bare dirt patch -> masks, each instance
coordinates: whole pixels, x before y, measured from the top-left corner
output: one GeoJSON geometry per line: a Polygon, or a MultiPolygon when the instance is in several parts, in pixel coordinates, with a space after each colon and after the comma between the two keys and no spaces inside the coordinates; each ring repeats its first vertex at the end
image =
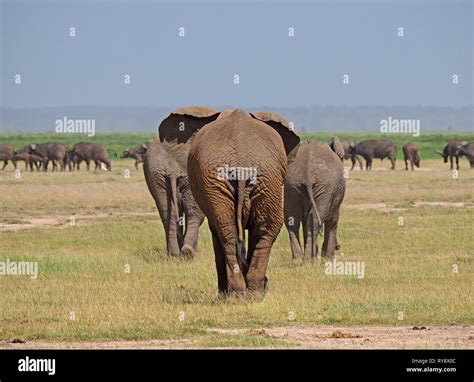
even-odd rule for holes
{"type": "MultiPolygon", "coordinates": [[[[257,333],[263,330],[263,335],[289,342],[289,346],[300,348],[329,349],[458,349],[474,349],[474,326],[468,325],[463,326],[459,325],[419,327],[406,326],[326,326],[303,326],[281,327],[258,329],[252,329],[251,333],[257,333]]],[[[225,334],[249,334],[249,329],[210,329],[209,331],[225,334]]]]}
{"type": "Polygon", "coordinates": [[[86,214],[64,215],[60,215],[52,217],[46,217],[24,218],[19,223],[0,222],[0,231],[18,231],[35,228],[50,228],[54,227],[59,228],[65,228],[71,226],[71,217],[74,216],[76,226],[77,225],[82,225],[86,221],[110,218],[120,218],[134,216],[158,216],[156,212],[112,212],[108,213],[86,214]]]}
{"type": "MultiPolygon", "coordinates": [[[[224,335],[263,336],[280,340],[288,344],[280,348],[311,349],[474,349],[474,325],[418,326],[347,326],[319,325],[313,326],[273,327],[253,329],[208,329],[208,333],[216,333],[224,335]]],[[[177,349],[194,348],[197,338],[169,340],[129,341],[87,342],[11,341],[0,341],[0,348],[5,349],[157,349],[170,348],[177,349]]]]}

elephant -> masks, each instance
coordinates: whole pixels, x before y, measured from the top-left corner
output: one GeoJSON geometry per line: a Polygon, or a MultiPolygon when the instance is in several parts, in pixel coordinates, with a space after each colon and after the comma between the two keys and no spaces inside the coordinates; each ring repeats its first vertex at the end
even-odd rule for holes
{"type": "Polygon", "coordinates": [[[334,136],[330,145],[313,141],[301,145],[294,161],[289,165],[285,179],[284,192],[284,217],[289,236],[293,262],[297,264],[315,259],[318,253],[317,238],[324,225],[324,239],[321,257],[322,261],[334,259],[334,251],[340,248],[336,238],[340,207],[345,195],[345,186],[344,169],[342,161],[344,157],[345,151],[338,138],[334,136]],[[299,235],[301,223],[303,228],[304,251],[302,251],[299,235]]]}
{"type": "Polygon", "coordinates": [[[419,151],[416,145],[411,143],[406,143],[402,148],[407,172],[408,170],[408,160],[410,163],[412,172],[414,169],[414,164],[418,169],[420,166],[420,158],[419,151]]]}
{"type": "Polygon", "coordinates": [[[94,160],[95,166],[95,172],[99,169],[101,164],[105,164],[107,171],[111,171],[112,168],[110,160],[108,158],[108,153],[105,147],[100,144],[95,143],[91,142],[81,142],[73,146],[69,153],[69,159],[77,165],[77,169],[79,170],[79,166],[82,161],[86,161],[87,171],[89,171],[90,167],[90,162],[94,160]]]}
{"type": "Polygon", "coordinates": [[[7,165],[9,160],[11,161],[15,169],[17,169],[16,159],[15,158],[16,152],[13,147],[12,145],[6,144],[0,144],[0,162],[3,161],[3,165],[2,170],[4,170],[7,165]]]}
{"type": "Polygon", "coordinates": [[[471,169],[472,168],[474,168],[474,142],[467,142],[469,143],[464,143],[459,150],[459,155],[465,156],[469,161],[471,169]]]}
{"type": "Polygon", "coordinates": [[[354,169],[356,161],[356,159],[359,165],[361,171],[362,169],[363,171],[363,165],[361,160],[359,156],[358,156],[353,153],[356,143],[354,140],[348,140],[350,141],[345,141],[341,142],[341,144],[343,148],[345,153],[343,158],[344,160],[351,159],[352,166],[351,167],[350,172],[354,169]]]}
{"type": "Polygon", "coordinates": [[[462,146],[468,142],[463,142],[457,139],[453,139],[448,142],[448,143],[443,149],[443,151],[436,150],[437,153],[443,157],[444,164],[445,163],[447,163],[449,157],[450,165],[450,169],[453,170],[453,158],[455,158],[456,165],[456,169],[459,170],[459,151],[461,147],[462,146]]]}
{"type": "Polygon", "coordinates": [[[193,195],[199,207],[207,218],[212,236],[218,283],[219,296],[251,296],[257,299],[264,297],[268,284],[266,273],[272,246],[283,224],[283,185],[288,163],[294,159],[298,150],[300,140],[287,121],[277,114],[266,112],[258,112],[248,115],[241,109],[226,112],[215,121],[208,124],[197,133],[190,149],[187,165],[189,181],[193,195]],[[245,243],[245,230],[248,230],[248,243],[245,243]]]}
{"type": "Polygon", "coordinates": [[[52,161],[53,165],[53,171],[57,170],[57,162],[59,162],[61,171],[65,169],[67,163],[69,150],[67,146],[61,143],[53,143],[50,142],[42,144],[30,144],[28,147],[28,153],[41,157],[43,164],[43,170],[47,172],[49,161],[52,161]]]}
{"type": "Polygon", "coordinates": [[[204,222],[204,216],[196,204],[190,189],[187,172],[187,159],[191,143],[194,137],[201,128],[218,117],[219,112],[209,108],[195,106],[175,110],[161,122],[159,129],[159,139],[152,142],[148,147],[145,155],[143,168],[147,185],[159,212],[165,231],[167,247],[167,252],[170,257],[191,259],[196,256],[197,248],[199,227],[204,222]]]}
{"type": "Polygon", "coordinates": [[[396,146],[389,140],[366,140],[356,144],[354,147],[349,149],[350,153],[353,155],[360,155],[365,159],[366,163],[366,169],[367,171],[372,169],[372,164],[373,158],[378,158],[382,160],[387,157],[388,157],[391,163],[391,170],[395,170],[396,152],[396,146]]]}
{"type": "Polygon", "coordinates": [[[141,144],[143,145],[138,145],[132,149],[128,149],[124,150],[121,156],[121,158],[131,158],[135,159],[135,167],[137,171],[138,169],[138,164],[144,162],[144,157],[148,148],[146,144],[141,144]]]}

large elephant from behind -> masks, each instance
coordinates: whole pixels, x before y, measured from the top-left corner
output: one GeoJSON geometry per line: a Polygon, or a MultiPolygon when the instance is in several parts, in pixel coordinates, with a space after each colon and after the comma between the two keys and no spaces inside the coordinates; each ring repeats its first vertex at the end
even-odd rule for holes
{"type": "Polygon", "coordinates": [[[288,160],[295,156],[299,146],[299,138],[289,126],[288,122],[278,115],[270,113],[254,113],[250,116],[240,109],[225,113],[215,121],[205,126],[196,136],[189,153],[187,166],[190,185],[196,202],[207,218],[212,235],[217,272],[219,293],[223,295],[234,293],[244,295],[248,293],[257,297],[263,297],[267,284],[266,272],[272,246],[283,224],[283,186],[288,160]],[[248,229],[248,244],[245,243],[245,229],[248,229]]]}
{"type": "Polygon", "coordinates": [[[317,244],[317,237],[324,224],[324,239],[321,259],[333,259],[334,251],[339,248],[336,236],[339,217],[339,210],[345,194],[345,181],[342,160],[345,151],[336,136],[329,145],[313,141],[302,144],[294,161],[289,165],[285,181],[285,202],[284,206],[285,222],[289,235],[293,261],[297,263],[311,260],[317,256],[318,249],[317,244]],[[304,252],[301,247],[299,236],[301,224],[303,228],[304,252]]]}
{"type": "Polygon", "coordinates": [[[190,107],[174,110],[159,126],[159,139],[148,145],[143,166],[146,183],[158,209],[165,231],[168,256],[177,257],[193,258],[197,252],[198,234],[199,228],[204,219],[203,213],[199,210],[190,190],[187,172],[187,159],[191,142],[198,131],[205,125],[218,117],[219,112],[209,108],[201,107],[190,107]]]}

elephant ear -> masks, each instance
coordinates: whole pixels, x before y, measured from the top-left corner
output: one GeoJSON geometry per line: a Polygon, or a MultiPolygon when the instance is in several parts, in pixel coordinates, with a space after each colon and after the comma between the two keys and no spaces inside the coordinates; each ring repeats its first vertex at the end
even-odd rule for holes
{"type": "Polygon", "coordinates": [[[286,119],[279,115],[275,113],[269,112],[254,112],[250,113],[251,117],[266,123],[278,132],[282,139],[285,149],[286,154],[288,159],[288,163],[291,163],[295,158],[299,149],[300,139],[294,130],[286,119]]]}
{"type": "Polygon", "coordinates": [[[342,160],[345,154],[345,152],[343,147],[338,137],[333,137],[329,146],[331,147],[331,148],[340,158],[342,160]]]}
{"type": "Polygon", "coordinates": [[[211,108],[196,106],[177,109],[171,112],[169,116],[162,121],[159,127],[159,138],[161,142],[169,142],[178,144],[191,142],[199,130],[205,125],[215,120],[219,116],[219,112],[211,108]]]}

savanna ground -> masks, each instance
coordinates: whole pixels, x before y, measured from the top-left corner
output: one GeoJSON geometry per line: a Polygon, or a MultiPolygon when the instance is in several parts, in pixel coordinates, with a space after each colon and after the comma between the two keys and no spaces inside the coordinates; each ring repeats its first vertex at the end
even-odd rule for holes
{"type": "MultiPolygon", "coordinates": [[[[474,245],[474,172],[462,158],[458,179],[433,151],[442,147],[452,134],[428,134],[417,138],[396,137],[398,149],[397,171],[388,171],[389,163],[375,160],[373,172],[351,171],[347,183],[347,190],[341,213],[338,238],[342,246],[336,257],[340,261],[364,261],[364,278],[325,275],[325,267],[318,263],[296,266],[292,264],[287,233],[284,227],[274,246],[268,270],[269,290],[263,302],[222,301],[217,298],[217,285],[211,239],[206,222],[200,228],[199,256],[191,262],[167,259],[162,225],[141,171],[135,171],[132,160],[113,159],[113,172],[24,172],[20,163],[21,176],[17,178],[10,164],[0,175],[0,261],[38,261],[39,273],[37,280],[26,276],[0,276],[0,348],[98,347],[107,348],[210,347],[371,348],[474,348],[474,267],[472,257],[474,245]],[[422,168],[414,172],[404,170],[401,158],[402,140],[417,142],[422,149],[422,168]]],[[[109,134],[92,139],[118,152],[129,146],[146,142],[152,134],[109,134]]],[[[57,140],[58,135],[4,134],[0,135],[1,143],[13,143],[17,149],[29,143],[57,140]]],[[[331,134],[311,134],[302,138],[326,140],[331,134]]],[[[358,140],[367,139],[369,134],[350,134],[358,140]]],[[[474,140],[472,135],[455,134],[461,139],[474,140]]],[[[68,143],[81,140],[70,136],[68,143]]],[[[338,134],[343,140],[348,134],[338,134]]]]}

